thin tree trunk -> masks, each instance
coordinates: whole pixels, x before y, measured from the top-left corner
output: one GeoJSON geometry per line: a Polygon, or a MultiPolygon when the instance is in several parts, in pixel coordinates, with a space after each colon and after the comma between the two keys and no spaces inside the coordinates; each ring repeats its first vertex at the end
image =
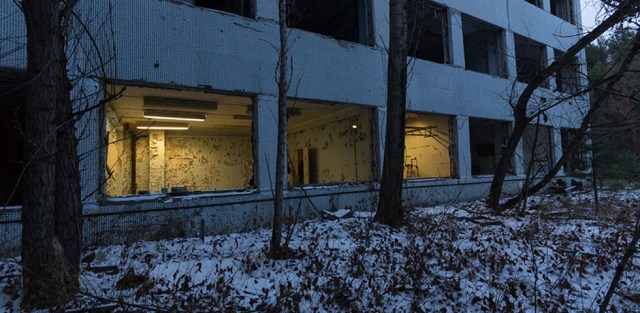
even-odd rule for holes
{"type": "Polygon", "coordinates": [[[390,5],[390,38],[388,55],[387,86],[387,117],[383,167],[377,212],[373,220],[394,227],[399,226],[403,221],[402,192],[405,141],[404,137],[406,102],[407,68],[407,25],[406,0],[391,0],[390,5]]]}
{"type": "Polygon", "coordinates": [[[278,0],[279,12],[279,38],[280,40],[278,84],[278,130],[275,183],[274,210],[271,241],[269,254],[271,258],[278,258],[282,256],[282,247],[281,243],[282,235],[283,213],[283,194],[286,182],[285,171],[287,151],[286,143],[287,137],[287,108],[286,106],[287,98],[286,94],[288,85],[287,80],[287,33],[286,27],[287,9],[287,0],[278,0]]]}
{"type": "Polygon", "coordinates": [[[81,243],[81,206],[76,139],[71,115],[70,84],[67,74],[67,61],[65,53],[66,35],[70,2],[54,1],[24,0],[22,4],[27,28],[27,62],[28,90],[25,101],[25,161],[24,199],[22,213],[23,230],[22,228],[23,304],[24,309],[49,307],[60,303],[79,289],[78,277],[81,243]]]}

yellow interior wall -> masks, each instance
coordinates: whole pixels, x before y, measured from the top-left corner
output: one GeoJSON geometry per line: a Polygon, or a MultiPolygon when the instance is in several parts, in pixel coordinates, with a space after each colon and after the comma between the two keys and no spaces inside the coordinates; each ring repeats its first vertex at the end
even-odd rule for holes
{"type": "Polygon", "coordinates": [[[430,178],[451,177],[451,159],[449,155],[450,138],[449,123],[449,118],[445,116],[429,115],[423,114],[417,119],[413,123],[408,121],[407,126],[421,127],[432,126],[437,126],[433,131],[434,137],[410,136],[405,136],[405,163],[409,166],[405,166],[404,178],[430,178]],[[412,163],[410,160],[415,158],[412,163]]]}

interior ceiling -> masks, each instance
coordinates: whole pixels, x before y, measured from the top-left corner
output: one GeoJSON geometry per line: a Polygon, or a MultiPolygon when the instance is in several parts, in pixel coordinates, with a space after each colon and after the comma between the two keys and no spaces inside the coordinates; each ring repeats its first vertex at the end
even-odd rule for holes
{"type": "MultiPolygon", "coordinates": [[[[143,117],[144,107],[144,97],[152,97],[213,102],[217,102],[217,109],[206,112],[192,112],[196,113],[203,113],[207,116],[205,122],[188,122],[191,131],[198,131],[205,132],[213,130],[217,131],[234,132],[244,134],[251,134],[251,117],[253,113],[252,97],[245,96],[236,96],[198,91],[176,90],[131,86],[127,86],[122,93],[122,96],[114,100],[110,104],[121,124],[128,124],[148,123],[154,121],[143,117]],[[238,119],[233,116],[244,116],[250,119],[238,119]]],[[[317,119],[328,118],[333,115],[336,119],[345,117],[343,113],[348,110],[352,110],[353,106],[338,104],[317,103],[299,100],[290,100],[287,107],[299,109],[300,114],[290,116],[289,124],[293,127],[310,123],[317,119]]],[[[115,92],[120,91],[122,87],[114,87],[115,92]]],[[[273,108],[274,118],[278,111],[273,108]]],[[[174,121],[178,123],[186,123],[181,121],[174,121]]],[[[165,123],[170,121],[157,121],[165,123]]]]}

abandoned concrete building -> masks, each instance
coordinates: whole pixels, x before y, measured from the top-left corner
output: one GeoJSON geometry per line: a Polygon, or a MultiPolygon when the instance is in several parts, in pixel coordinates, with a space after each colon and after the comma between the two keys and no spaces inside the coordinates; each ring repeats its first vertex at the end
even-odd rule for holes
{"type": "MultiPolygon", "coordinates": [[[[83,22],[72,30],[77,43],[69,46],[69,72],[76,86],[72,94],[79,108],[90,107],[106,99],[107,103],[89,111],[77,122],[85,220],[85,243],[91,245],[175,236],[196,236],[203,221],[207,234],[246,230],[271,224],[277,129],[277,89],[276,78],[278,30],[277,0],[112,0],[108,1],[80,1],[77,9],[83,22]]],[[[408,9],[410,48],[405,161],[405,203],[410,206],[480,198],[486,194],[513,120],[509,102],[532,76],[573,44],[582,32],[578,0],[411,0],[408,9]]],[[[317,209],[375,209],[384,145],[389,2],[380,0],[292,0],[288,23],[291,61],[288,138],[289,157],[287,207],[311,219],[317,209]]],[[[0,165],[0,251],[18,251],[20,231],[21,113],[21,89],[26,61],[24,16],[14,2],[4,0],[0,5],[0,136],[3,148],[0,165]]],[[[562,153],[563,142],[569,140],[589,99],[573,97],[548,112],[524,137],[507,183],[513,189],[520,185],[527,169],[546,170],[562,153]]],[[[584,53],[538,90],[533,101],[551,101],[575,90],[585,82],[584,53]]],[[[564,176],[589,167],[582,153],[577,153],[559,175],[564,176]]]]}

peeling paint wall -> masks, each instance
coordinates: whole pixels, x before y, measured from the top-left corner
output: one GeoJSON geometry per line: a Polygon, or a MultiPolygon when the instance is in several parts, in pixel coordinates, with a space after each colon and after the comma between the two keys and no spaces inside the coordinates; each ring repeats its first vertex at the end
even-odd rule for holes
{"type": "Polygon", "coordinates": [[[247,188],[252,186],[251,180],[253,176],[253,164],[251,138],[244,136],[227,136],[223,137],[167,137],[166,141],[165,170],[166,184],[170,187],[186,187],[190,190],[213,190],[247,188]]]}
{"type": "Polygon", "coordinates": [[[308,148],[315,150],[315,164],[309,167],[315,168],[315,174],[317,178],[317,183],[367,181],[372,179],[371,111],[362,109],[362,113],[356,114],[320,125],[316,125],[288,134],[288,147],[290,156],[298,149],[308,148]],[[351,125],[356,120],[358,124],[358,128],[354,130],[351,125]]]}

